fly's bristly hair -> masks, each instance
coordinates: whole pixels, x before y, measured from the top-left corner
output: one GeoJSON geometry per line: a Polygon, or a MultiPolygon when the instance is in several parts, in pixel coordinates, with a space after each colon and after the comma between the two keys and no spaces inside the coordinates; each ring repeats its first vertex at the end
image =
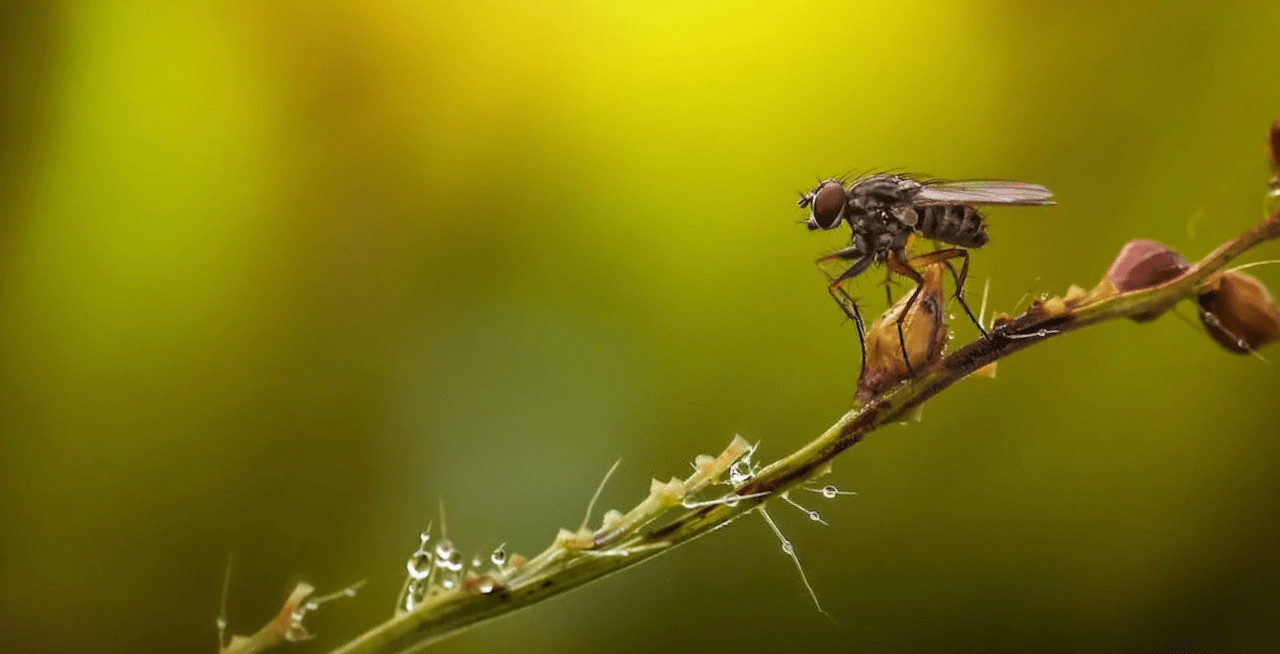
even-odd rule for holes
{"type": "Polygon", "coordinates": [[[905,168],[896,167],[890,168],[877,168],[854,169],[832,179],[832,181],[838,181],[843,185],[847,186],[872,177],[879,176],[894,176],[908,179],[912,179],[913,173],[908,172],[905,168]]]}

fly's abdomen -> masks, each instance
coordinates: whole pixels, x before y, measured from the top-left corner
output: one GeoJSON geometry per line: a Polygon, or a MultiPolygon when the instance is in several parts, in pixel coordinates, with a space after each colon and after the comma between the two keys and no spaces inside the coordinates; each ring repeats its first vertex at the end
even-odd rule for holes
{"type": "Polygon", "coordinates": [[[988,240],[985,223],[980,213],[971,206],[959,204],[931,205],[917,208],[920,215],[918,229],[921,236],[928,239],[941,241],[961,247],[976,248],[985,245],[988,240]]]}

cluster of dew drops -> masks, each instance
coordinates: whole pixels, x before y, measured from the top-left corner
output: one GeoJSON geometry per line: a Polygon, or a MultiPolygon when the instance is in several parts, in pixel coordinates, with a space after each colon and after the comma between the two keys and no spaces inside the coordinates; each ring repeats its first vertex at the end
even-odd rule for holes
{"type": "MultiPolygon", "coordinates": [[[[425,598],[437,592],[455,590],[469,575],[476,575],[480,580],[476,588],[480,592],[486,594],[493,592],[497,586],[490,576],[478,576],[485,562],[479,553],[470,559],[470,571],[466,567],[464,554],[446,537],[442,536],[433,547],[429,545],[432,538],[430,528],[419,535],[420,542],[418,547],[410,556],[406,564],[408,576],[403,600],[397,608],[406,612],[414,610],[425,598]]],[[[489,556],[489,560],[496,568],[499,575],[507,571],[508,556],[504,543],[495,548],[489,556]]]]}
{"type": "MultiPolygon", "coordinates": [[[[401,601],[397,603],[397,611],[411,612],[432,594],[454,590],[468,580],[477,580],[476,590],[483,594],[492,593],[499,586],[495,579],[503,579],[512,568],[504,543],[496,547],[487,558],[495,568],[485,572],[480,569],[486,564],[479,553],[470,559],[470,570],[465,563],[465,555],[442,533],[440,539],[431,547],[431,527],[419,534],[420,544],[407,560],[406,567],[408,575],[401,601]]],[[[681,503],[688,508],[713,504],[721,504],[731,507],[736,506],[740,500],[758,495],[739,495],[738,491],[758,474],[757,466],[750,460],[754,447],[730,466],[725,483],[735,489],[718,498],[701,502],[688,497],[681,503]]],[[[801,487],[831,500],[842,495],[856,495],[856,492],[843,491],[831,484],[821,488],[801,487]]],[[[813,521],[826,525],[819,512],[804,507],[784,493],[780,496],[786,503],[802,511],[813,521]]],[[[789,542],[782,537],[783,549],[794,556],[789,542]]]]}
{"type": "MultiPolygon", "coordinates": [[[[682,504],[688,509],[709,504],[722,504],[729,507],[735,507],[741,499],[757,495],[739,495],[736,491],[754,478],[759,471],[757,465],[751,461],[756,447],[752,447],[743,457],[733,463],[728,470],[727,483],[736,490],[711,501],[695,501],[687,498],[682,504]]],[[[827,524],[819,512],[805,507],[790,498],[788,493],[784,493],[780,496],[783,501],[805,513],[809,519],[823,525],[827,524]]],[[[827,499],[834,499],[839,496],[858,494],[854,492],[841,490],[833,485],[827,485],[821,488],[801,487],[805,490],[820,494],[827,499]]],[[[789,548],[784,544],[784,551],[789,548]]]]}
{"type": "MultiPolygon", "coordinates": [[[[848,495],[856,495],[857,493],[853,491],[844,491],[839,489],[833,485],[826,485],[821,488],[801,487],[805,490],[819,494],[828,499],[834,499],[839,496],[848,495]]],[[[790,498],[789,494],[784,493],[781,497],[788,504],[804,512],[810,520],[814,521],[826,526],[827,524],[818,511],[803,506],[794,500],[790,498]]]]}
{"type": "MultiPolygon", "coordinates": [[[[753,447],[740,459],[730,466],[727,483],[735,489],[728,494],[710,502],[734,506],[743,498],[754,495],[739,495],[738,491],[760,472],[750,459],[756,448],[753,447]]],[[[794,546],[761,505],[761,515],[777,538],[784,553],[793,560],[804,584],[819,611],[824,613],[816,593],[808,580],[794,546]]],[[[824,526],[828,525],[819,512],[804,506],[791,498],[789,492],[783,492],[777,496],[788,505],[800,510],[811,520],[824,526]]],[[[808,486],[799,486],[803,490],[822,495],[826,499],[831,500],[843,495],[857,495],[855,491],[844,491],[829,484],[819,488],[808,486]]]]}

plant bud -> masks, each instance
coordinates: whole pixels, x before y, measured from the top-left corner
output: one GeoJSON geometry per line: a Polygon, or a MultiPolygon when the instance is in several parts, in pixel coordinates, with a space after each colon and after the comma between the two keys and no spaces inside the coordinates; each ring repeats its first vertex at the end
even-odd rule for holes
{"type": "Polygon", "coordinates": [[[863,404],[890,387],[911,376],[912,370],[920,375],[940,360],[947,338],[948,330],[943,321],[945,298],[943,294],[944,265],[936,264],[924,268],[921,272],[923,279],[918,296],[902,323],[902,340],[900,340],[896,321],[902,314],[911,293],[906,294],[870,327],[865,339],[866,364],[860,375],[856,399],[863,404]],[[903,342],[911,364],[909,369],[903,353],[903,342]]]}
{"type": "Polygon", "coordinates": [[[1143,239],[1129,241],[1121,250],[1106,273],[1114,288],[1121,293],[1157,285],[1173,279],[1181,275],[1189,268],[1189,264],[1180,253],[1157,242],[1143,239]]]}
{"type": "Polygon", "coordinates": [[[1202,310],[1200,316],[1210,335],[1225,348],[1236,353],[1247,354],[1280,337],[1280,311],[1267,287],[1255,277],[1236,271],[1228,271],[1222,275],[1215,288],[1200,295],[1198,302],[1202,310]]]}
{"type": "Polygon", "coordinates": [[[1269,138],[1269,146],[1270,164],[1273,175],[1280,175],[1280,118],[1277,118],[1271,127],[1269,138]]]}
{"type": "Polygon", "coordinates": [[[1273,175],[1269,184],[1269,189],[1272,196],[1280,196],[1280,118],[1276,119],[1271,128],[1268,142],[1269,146],[1269,159],[1271,170],[1273,175]]]}
{"type": "MultiPolygon", "coordinates": [[[[1106,278],[1117,291],[1122,293],[1158,285],[1181,276],[1189,269],[1189,264],[1180,253],[1160,243],[1143,239],[1138,239],[1126,243],[1117,255],[1107,272],[1106,278]]],[[[1134,321],[1143,322],[1155,319],[1170,307],[1161,307],[1150,312],[1133,316],[1134,321]]]]}

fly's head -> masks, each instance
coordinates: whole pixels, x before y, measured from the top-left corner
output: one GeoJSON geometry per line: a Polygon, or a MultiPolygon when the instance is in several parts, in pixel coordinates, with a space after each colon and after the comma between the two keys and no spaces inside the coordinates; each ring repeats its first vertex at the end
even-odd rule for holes
{"type": "Polygon", "coordinates": [[[836,228],[847,216],[848,195],[844,186],[839,180],[832,179],[823,182],[807,193],[802,196],[798,203],[801,208],[808,208],[810,213],[806,223],[809,230],[823,229],[828,230],[836,228]]]}

